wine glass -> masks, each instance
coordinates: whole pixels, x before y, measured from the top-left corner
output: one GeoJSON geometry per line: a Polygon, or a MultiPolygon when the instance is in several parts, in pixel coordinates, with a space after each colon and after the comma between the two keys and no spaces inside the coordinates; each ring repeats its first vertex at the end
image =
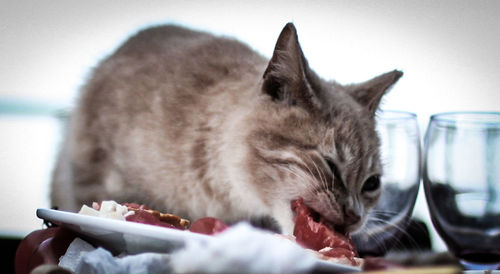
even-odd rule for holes
{"type": "Polygon", "coordinates": [[[427,201],[432,222],[438,233],[444,241],[449,249],[461,262],[466,269],[475,270],[486,270],[497,269],[500,265],[500,113],[482,112],[455,112],[432,115],[425,138],[425,150],[423,174],[424,186],[427,201]]]}
{"type": "Polygon", "coordinates": [[[413,211],[419,188],[421,172],[421,150],[419,130],[416,115],[410,112],[394,111],[383,111],[377,117],[377,129],[381,142],[381,159],[383,166],[383,174],[381,178],[382,186],[382,192],[378,204],[370,213],[367,222],[361,231],[352,235],[356,247],[361,256],[383,256],[399,240],[407,226],[413,211]]]}

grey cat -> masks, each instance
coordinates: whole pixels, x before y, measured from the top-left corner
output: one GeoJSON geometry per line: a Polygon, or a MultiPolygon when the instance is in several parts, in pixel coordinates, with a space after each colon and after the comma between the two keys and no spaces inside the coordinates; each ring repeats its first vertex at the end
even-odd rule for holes
{"type": "Polygon", "coordinates": [[[84,204],[109,199],[118,201],[143,203],[154,209],[171,212],[193,220],[206,216],[216,217],[230,224],[242,220],[263,220],[272,229],[291,235],[294,225],[290,202],[300,197],[321,216],[347,232],[355,231],[363,225],[368,212],[379,199],[382,168],[379,157],[379,140],[375,130],[375,114],[382,97],[403,74],[399,71],[392,71],[360,84],[342,85],[333,81],[322,80],[310,69],[299,44],[295,26],[290,23],[285,26],[278,39],[272,58],[268,60],[240,42],[176,26],[161,26],[144,30],[135,35],[96,68],[85,87],[68,125],[68,132],[54,173],[51,198],[52,205],[64,210],[76,211],[84,204]]]}

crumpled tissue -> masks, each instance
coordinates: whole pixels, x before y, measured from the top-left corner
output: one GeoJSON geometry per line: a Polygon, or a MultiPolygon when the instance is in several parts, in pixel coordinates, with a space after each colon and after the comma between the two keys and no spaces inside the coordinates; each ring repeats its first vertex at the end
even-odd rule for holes
{"type": "Polygon", "coordinates": [[[97,249],[84,255],[74,271],[76,273],[100,273],[119,274],[123,273],[154,274],[167,273],[171,272],[168,262],[168,255],[156,253],[144,253],[136,255],[131,255],[123,257],[113,257],[110,252],[102,248],[97,248],[97,249]]]}
{"type": "Polygon", "coordinates": [[[214,236],[207,241],[188,240],[183,248],[176,250],[172,254],[144,253],[133,255],[113,257],[110,252],[102,248],[94,248],[84,241],[78,238],[71,244],[66,253],[62,258],[59,265],[76,273],[195,273],[302,273],[312,271],[317,261],[315,256],[292,241],[276,234],[254,228],[246,223],[240,223],[229,228],[223,232],[214,236]]]}
{"type": "Polygon", "coordinates": [[[79,238],[75,238],[68,248],[64,256],[62,256],[59,262],[59,266],[65,268],[74,272],[76,269],[77,264],[82,258],[86,254],[96,249],[91,245],[85,241],[79,238]]]}
{"type": "Polygon", "coordinates": [[[115,274],[122,273],[145,273],[143,274],[167,273],[172,272],[168,263],[169,255],[156,253],[144,253],[136,255],[131,255],[120,257],[115,257],[108,251],[100,247],[96,249],[93,246],[77,237],[70,245],[65,255],[60,259],[59,266],[69,270],[75,273],[92,273],[96,274],[103,273],[115,274]]]}
{"type": "Polygon", "coordinates": [[[173,253],[171,257],[171,264],[172,268],[175,273],[197,273],[201,272],[218,273],[297,273],[308,272],[312,270],[317,260],[315,256],[290,240],[276,234],[254,228],[246,223],[240,223],[215,236],[212,240],[204,243],[196,241],[188,241],[185,247],[173,253]]]}

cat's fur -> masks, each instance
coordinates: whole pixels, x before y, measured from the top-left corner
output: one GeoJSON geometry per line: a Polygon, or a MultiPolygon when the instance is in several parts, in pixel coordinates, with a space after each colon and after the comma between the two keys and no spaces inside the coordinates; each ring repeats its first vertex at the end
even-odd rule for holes
{"type": "Polygon", "coordinates": [[[68,126],[68,133],[54,174],[52,190],[52,204],[61,209],[75,211],[83,204],[109,199],[121,202],[139,202],[159,210],[171,212],[193,220],[205,216],[213,216],[229,223],[247,219],[275,220],[285,234],[293,231],[293,215],[289,202],[302,196],[306,203],[336,225],[352,232],[363,224],[367,211],[377,202],[380,190],[375,183],[382,170],[379,158],[379,140],[375,131],[374,116],[382,96],[403,74],[398,71],[392,71],[361,84],[344,85],[320,79],[309,67],[302,53],[293,24],[287,24],[279,37],[270,62],[240,42],[174,26],[155,27],[139,32],[99,65],[86,85],[68,126]]]}

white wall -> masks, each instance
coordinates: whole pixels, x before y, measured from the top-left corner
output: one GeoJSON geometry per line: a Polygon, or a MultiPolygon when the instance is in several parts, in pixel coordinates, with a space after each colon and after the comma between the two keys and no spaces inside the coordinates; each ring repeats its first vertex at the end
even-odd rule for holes
{"type": "MultiPolygon", "coordinates": [[[[62,0],[10,1],[3,0],[0,9],[0,98],[27,98],[67,107],[72,107],[78,90],[90,68],[136,30],[149,25],[166,22],[176,22],[222,34],[236,36],[267,56],[271,54],[277,37],[285,23],[291,21],[295,23],[303,49],[313,69],[325,78],[347,83],[366,80],[376,75],[396,68],[404,71],[405,75],[385,99],[384,108],[411,111],[419,115],[422,134],[430,114],[443,111],[462,110],[489,110],[500,111],[500,19],[500,1],[435,1],[431,0],[417,1],[384,0],[380,1],[116,1],[66,1],[62,0]]],[[[34,192],[39,190],[40,181],[48,182],[54,153],[43,148],[44,144],[54,144],[59,132],[46,123],[46,129],[54,135],[33,135],[38,141],[29,145],[21,138],[10,144],[12,131],[3,125],[0,132],[1,182],[3,195],[15,197],[19,204],[29,201],[30,206],[21,209],[23,214],[34,216],[26,222],[13,216],[13,225],[7,229],[24,233],[40,226],[34,215],[34,207],[47,206],[45,193],[38,199],[29,191],[16,192],[7,190],[9,184],[24,184],[34,192]],[[40,173],[43,179],[21,176],[23,164],[5,164],[14,154],[24,155],[25,150],[40,148],[35,153],[47,157],[32,165],[45,171],[40,173]]],[[[425,207],[421,198],[416,213],[425,216],[425,207]]],[[[0,207],[5,208],[8,199],[0,200],[0,207]]],[[[4,219],[6,213],[0,213],[0,219],[4,219]]]]}

